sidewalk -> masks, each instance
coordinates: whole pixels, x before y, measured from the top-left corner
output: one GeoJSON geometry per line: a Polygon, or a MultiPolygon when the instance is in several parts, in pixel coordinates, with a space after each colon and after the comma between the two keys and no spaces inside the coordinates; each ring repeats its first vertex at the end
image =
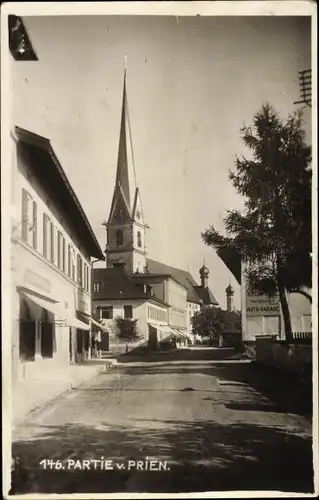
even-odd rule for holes
{"type": "Polygon", "coordinates": [[[26,381],[18,382],[13,389],[12,398],[12,425],[15,426],[22,422],[29,413],[44,406],[56,398],[89,380],[100,373],[108,370],[112,365],[112,360],[91,360],[80,364],[70,365],[66,371],[64,376],[65,380],[49,381],[26,381]]]}

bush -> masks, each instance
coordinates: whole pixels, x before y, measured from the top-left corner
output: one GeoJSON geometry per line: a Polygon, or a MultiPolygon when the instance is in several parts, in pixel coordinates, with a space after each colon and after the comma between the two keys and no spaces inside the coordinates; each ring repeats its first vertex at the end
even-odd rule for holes
{"type": "Polygon", "coordinates": [[[128,343],[131,341],[133,342],[139,339],[140,338],[137,331],[137,319],[134,320],[125,318],[117,317],[115,320],[116,325],[117,329],[116,335],[119,340],[123,342],[128,343]]]}

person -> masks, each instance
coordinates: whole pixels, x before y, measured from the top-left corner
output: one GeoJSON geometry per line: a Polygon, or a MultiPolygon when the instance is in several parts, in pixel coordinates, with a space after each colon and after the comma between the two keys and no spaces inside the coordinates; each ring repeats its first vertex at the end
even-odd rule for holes
{"type": "Polygon", "coordinates": [[[101,358],[101,341],[102,341],[101,336],[101,332],[100,328],[97,332],[95,339],[96,343],[96,349],[97,357],[100,358],[101,358]]]}
{"type": "Polygon", "coordinates": [[[96,340],[96,335],[93,331],[92,334],[91,341],[92,357],[93,359],[97,357],[97,353],[96,340]]]}

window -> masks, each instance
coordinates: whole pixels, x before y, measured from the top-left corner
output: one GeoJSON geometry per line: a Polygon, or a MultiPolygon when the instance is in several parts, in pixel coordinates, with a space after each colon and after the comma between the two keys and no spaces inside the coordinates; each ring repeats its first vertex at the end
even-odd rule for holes
{"type": "Polygon", "coordinates": [[[62,269],[62,239],[63,237],[61,232],[59,230],[58,233],[57,250],[57,264],[59,269],[62,269]]]}
{"type": "Polygon", "coordinates": [[[21,236],[24,241],[32,246],[36,249],[37,247],[37,205],[35,201],[33,201],[31,196],[23,187],[22,192],[22,232],[21,236]]]}
{"type": "Polygon", "coordinates": [[[113,306],[102,306],[100,310],[101,312],[100,311],[101,316],[100,317],[104,319],[113,319],[113,306]]]}
{"type": "Polygon", "coordinates": [[[118,231],[117,229],[116,236],[116,242],[117,246],[122,246],[123,244],[123,232],[120,228],[118,231]]]}
{"type": "Polygon", "coordinates": [[[78,284],[81,288],[83,285],[83,263],[82,259],[80,255],[78,255],[77,258],[77,278],[78,284]]]}
{"type": "Polygon", "coordinates": [[[124,318],[129,319],[131,319],[133,316],[133,309],[131,305],[124,305],[124,318]]]}
{"type": "Polygon", "coordinates": [[[53,224],[51,220],[50,225],[51,243],[51,253],[50,258],[51,256],[51,262],[54,263],[55,259],[55,229],[53,224]]]}
{"type": "Polygon", "coordinates": [[[98,292],[101,291],[101,284],[100,282],[97,282],[93,283],[93,290],[94,292],[98,292]]]}
{"type": "Polygon", "coordinates": [[[65,239],[62,235],[62,270],[65,274],[66,270],[66,244],[65,239]]]}
{"type": "Polygon", "coordinates": [[[68,275],[74,282],[75,280],[75,253],[71,245],[69,243],[68,248],[68,275]]]}
{"type": "Polygon", "coordinates": [[[35,201],[33,201],[33,218],[32,231],[33,235],[32,242],[33,248],[37,249],[37,205],[35,201]]]}
{"type": "Polygon", "coordinates": [[[46,258],[48,258],[49,248],[49,225],[50,221],[48,216],[45,214],[43,214],[43,256],[46,258]]]}
{"type": "Polygon", "coordinates": [[[86,291],[90,291],[89,284],[89,268],[88,264],[84,263],[84,288],[86,291]]]}
{"type": "Polygon", "coordinates": [[[142,246],[142,242],[141,233],[142,232],[138,231],[137,236],[137,244],[140,249],[142,246]]]}
{"type": "Polygon", "coordinates": [[[115,268],[123,268],[125,267],[125,263],[114,263],[113,266],[115,268]]]}
{"type": "Polygon", "coordinates": [[[87,267],[86,263],[84,263],[83,268],[84,268],[83,277],[83,286],[84,290],[87,290],[87,267]]]}

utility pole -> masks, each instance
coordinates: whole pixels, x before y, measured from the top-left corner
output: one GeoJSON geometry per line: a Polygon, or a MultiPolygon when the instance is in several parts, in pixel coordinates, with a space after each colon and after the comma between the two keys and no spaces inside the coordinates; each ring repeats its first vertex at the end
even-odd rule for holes
{"type": "Polygon", "coordinates": [[[309,106],[310,108],[312,105],[312,73],[311,69],[305,69],[307,70],[303,70],[299,71],[299,80],[300,96],[300,100],[293,103],[296,104],[305,104],[309,106]]]}

